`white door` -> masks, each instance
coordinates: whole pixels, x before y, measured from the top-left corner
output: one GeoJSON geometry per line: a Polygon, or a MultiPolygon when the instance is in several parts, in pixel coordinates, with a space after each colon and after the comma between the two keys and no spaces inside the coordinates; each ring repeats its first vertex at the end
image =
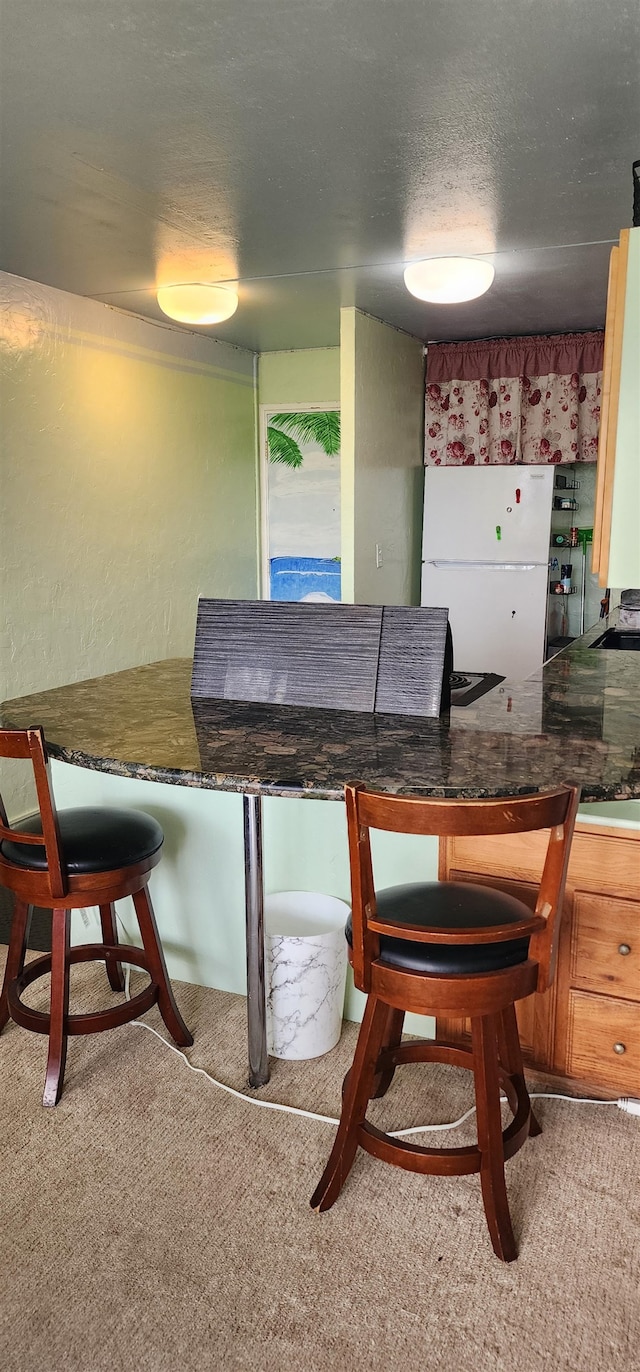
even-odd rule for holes
{"type": "Polygon", "coordinates": [[[494,672],[515,680],[525,679],[542,665],[544,658],[547,593],[547,566],[531,566],[527,569],[507,570],[498,564],[494,567],[458,565],[434,566],[431,561],[423,565],[422,605],[447,606],[453,639],[454,670],[459,671],[494,672]]]}
{"type": "Polygon", "coordinates": [[[423,558],[457,561],[512,561],[549,563],[551,512],[554,466],[500,466],[495,467],[426,468],[425,475],[423,558]]]}

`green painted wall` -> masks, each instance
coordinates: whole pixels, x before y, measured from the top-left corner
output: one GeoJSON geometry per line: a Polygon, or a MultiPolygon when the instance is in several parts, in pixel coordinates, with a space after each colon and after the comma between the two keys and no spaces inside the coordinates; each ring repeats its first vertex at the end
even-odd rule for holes
{"type": "Polygon", "coordinates": [[[423,474],[424,359],[422,342],[352,308],[341,309],[342,501],[343,599],[359,604],[419,604],[423,474]]]}
{"type": "Polygon", "coordinates": [[[0,643],[0,698],[29,693],[152,660],[192,653],[198,594],[255,598],[257,591],[256,433],[254,355],[168,325],[154,324],[94,302],[3,274],[0,279],[3,308],[0,330],[0,403],[2,408],[0,535],[0,585],[3,615],[0,643]]]}
{"type": "Polygon", "coordinates": [[[326,405],[340,406],[340,352],[339,348],[284,351],[261,354],[258,361],[258,403],[293,409],[298,405],[326,405]]]}

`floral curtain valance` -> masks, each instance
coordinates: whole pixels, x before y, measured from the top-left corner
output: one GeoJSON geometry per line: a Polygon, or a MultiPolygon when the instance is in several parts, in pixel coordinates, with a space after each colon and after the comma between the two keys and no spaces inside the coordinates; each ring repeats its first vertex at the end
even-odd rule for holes
{"type": "Polygon", "coordinates": [[[593,333],[482,340],[465,343],[428,345],[425,432],[425,465],[539,464],[589,462],[597,459],[604,333],[593,333]]]}

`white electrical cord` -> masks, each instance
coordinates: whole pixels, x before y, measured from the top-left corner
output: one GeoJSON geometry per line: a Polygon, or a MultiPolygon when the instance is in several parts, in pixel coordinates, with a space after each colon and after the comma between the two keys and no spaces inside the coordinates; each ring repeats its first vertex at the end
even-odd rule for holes
{"type": "MultiPolygon", "coordinates": [[[[204,1069],[193,1065],[182,1050],[170,1043],[151,1026],[142,1021],[132,1020],[130,1024],[134,1027],[141,1027],[156,1037],[160,1042],[183,1060],[191,1071],[204,1076],[210,1083],[234,1097],[263,1108],[288,1113],[335,1126],[339,1125],[339,1119],[319,1114],[300,1108],[247,1095],[214,1078],[204,1069]]],[[[553,1093],[530,1093],[530,1099],[553,1099],[598,1105],[615,1106],[628,1113],[640,1115],[640,1101],[627,1098],[608,1100],[575,1097],[553,1093]]],[[[389,1132],[389,1137],[400,1138],[419,1133],[453,1130],[461,1125],[475,1113],[476,1106],[472,1105],[458,1120],[437,1124],[427,1124],[389,1132]]],[[[125,998],[130,1000],[130,965],[125,964],[125,998]]]]}

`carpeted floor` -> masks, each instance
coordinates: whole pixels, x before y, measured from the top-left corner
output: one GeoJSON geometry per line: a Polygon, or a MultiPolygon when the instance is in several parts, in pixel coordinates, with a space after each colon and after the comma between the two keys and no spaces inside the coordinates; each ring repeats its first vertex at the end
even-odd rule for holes
{"type": "MultiPolygon", "coordinates": [[[[332,1143],[330,1126],[253,1107],[222,1094],[136,1025],[71,1042],[64,1097],[55,1111],[41,1108],[46,1040],[9,1024],[0,1041],[0,1069],[3,1109],[1,1153],[0,1366],[4,1372],[204,1372],[241,1368],[257,1372],[406,1372],[415,1368],[445,1372],[600,1372],[630,1372],[640,1367],[639,1225],[640,1121],[611,1108],[539,1102],[544,1132],[508,1163],[508,1185],[520,1259],[507,1267],[492,1256],[476,1177],[422,1179],[361,1155],[334,1210],[319,1218],[307,1205],[332,1143]]],[[[245,1079],[245,1004],[239,997],[177,984],[178,1001],[197,1038],[190,1059],[241,1089],[245,1079]]],[[[406,1067],[371,1116],[391,1127],[455,1118],[471,1102],[467,1075],[448,1068],[406,1067]]],[[[322,1059],[298,1064],[275,1061],[266,1096],[335,1116],[356,1030],[347,1024],[339,1048],[322,1059]]],[[[75,994],[94,1007],[106,986],[103,968],[74,968],[75,994]]],[[[471,1141],[464,1127],[454,1141],[471,1141]]]]}

